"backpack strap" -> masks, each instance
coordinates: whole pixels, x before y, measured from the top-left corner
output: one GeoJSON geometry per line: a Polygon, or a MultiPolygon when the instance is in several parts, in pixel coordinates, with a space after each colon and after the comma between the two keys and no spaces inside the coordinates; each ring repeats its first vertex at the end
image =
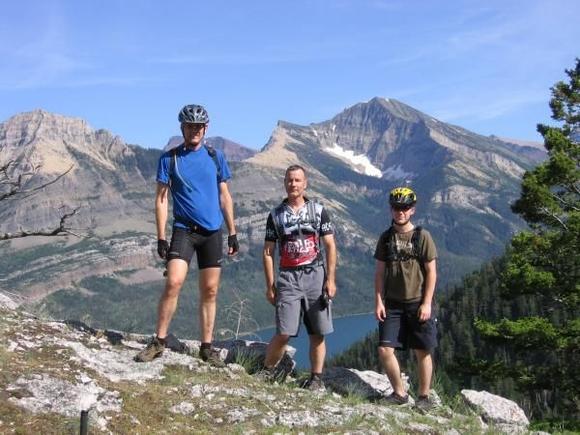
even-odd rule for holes
{"type": "Polygon", "coordinates": [[[313,225],[314,228],[316,228],[318,219],[317,220],[316,205],[317,204],[316,200],[312,199],[307,202],[307,218],[305,222],[305,223],[309,223],[313,225]]]}
{"type": "Polygon", "coordinates": [[[177,166],[177,147],[171,149],[171,155],[169,171],[169,182],[170,188],[173,186],[172,177],[176,170],[177,166]]]}
{"type": "Polygon", "coordinates": [[[316,244],[320,250],[321,241],[320,243],[320,236],[318,227],[319,225],[319,221],[316,209],[318,202],[314,199],[309,200],[307,203],[307,215],[306,219],[305,224],[310,224],[315,231],[314,234],[316,244]]]}
{"type": "Polygon", "coordinates": [[[420,238],[422,229],[421,225],[414,228],[414,229],[411,241],[413,248],[412,257],[420,261],[421,260],[420,243],[420,238]]]}
{"type": "Polygon", "coordinates": [[[387,231],[386,237],[387,251],[387,256],[386,261],[398,261],[398,250],[396,241],[395,228],[391,225],[387,231]]]}
{"type": "Polygon", "coordinates": [[[217,170],[217,179],[221,181],[222,175],[222,170],[219,159],[218,160],[216,149],[210,145],[204,143],[204,147],[214,162],[215,165],[217,170]]]}
{"type": "Polygon", "coordinates": [[[285,235],[284,231],[283,204],[281,204],[271,210],[271,214],[274,222],[274,226],[279,240],[281,243],[284,239],[285,235]]]}

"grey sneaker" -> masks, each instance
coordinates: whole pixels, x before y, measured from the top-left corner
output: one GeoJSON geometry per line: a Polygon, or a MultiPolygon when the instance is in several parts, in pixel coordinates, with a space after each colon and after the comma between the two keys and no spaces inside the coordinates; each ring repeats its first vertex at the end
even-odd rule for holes
{"type": "Polygon", "coordinates": [[[221,368],[226,367],[226,363],[222,360],[221,360],[219,356],[219,352],[212,348],[204,348],[199,350],[199,356],[203,361],[209,363],[212,367],[221,368]]]}
{"type": "Polygon", "coordinates": [[[403,405],[408,403],[409,401],[409,395],[402,396],[398,394],[395,391],[388,396],[383,397],[382,401],[388,404],[397,405],[403,405]]]}
{"type": "Polygon", "coordinates": [[[414,408],[418,411],[424,413],[434,409],[436,407],[436,403],[428,396],[426,396],[420,395],[415,402],[414,408]]]}
{"type": "Polygon", "coordinates": [[[313,392],[325,392],[326,390],[324,383],[320,377],[316,376],[317,377],[311,377],[302,383],[301,387],[303,388],[313,392]]]}
{"type": "Polygon", "coordinates": [[[134,361],[139,362],[149,362],[156,358],[160,357],[163,353],[164,349],[164,346],[155,335],[147,346],[134,357],[134,361]]]}

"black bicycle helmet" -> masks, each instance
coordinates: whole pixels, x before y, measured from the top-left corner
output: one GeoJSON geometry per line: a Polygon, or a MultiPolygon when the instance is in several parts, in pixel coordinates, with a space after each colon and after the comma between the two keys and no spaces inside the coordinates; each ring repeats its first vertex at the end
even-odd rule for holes
{"type": "Polygon", "coordinates": [[[207,112],[203,106],[193,104],[184,106],[179,113],[178,118],[179,123],[184,123],[207,124],[209,121],[209,116],[207,112]]]}
{"type": "Polygon", "coordinates": [[[398,187],[390,191],[389,197],[389,204],[392,206],[406,206],[410,207],[415,205],[417,201],[417,197],[414,191],[407,187],[398,187]]]}

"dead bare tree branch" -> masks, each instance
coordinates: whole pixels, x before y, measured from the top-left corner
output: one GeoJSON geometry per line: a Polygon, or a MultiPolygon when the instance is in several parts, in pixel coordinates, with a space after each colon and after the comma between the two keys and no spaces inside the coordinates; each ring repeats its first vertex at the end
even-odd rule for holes
{"type": "Polygon", "coordinates": [[[39,168],[40,170],[40,165],[32,166],[32,169],[28,171],[16,173],[17,169],[10,169],[16,166],[16,162],[12,159],[0,168],[0,185],[3,189],[8,189],[7,191],[0,193],[0,201],[13,197],[18,196],[18,199],[24,199],[45,188],[55,183],[65,176],[73,169],[74,165],[72,165],[64,172],[58,175],[54,178],[38,186],[29,189],[25,189],[24,186],[28,180],[38,173],[39,168]]]}
{"type": "MultiPolygon", "coordinates": [[[[41,166],[28,163],[28,168],[21,168],[16,160],[11,160],[0,166],[0,202],[12,200],[19,201],[30,197],[47,187],[54,184],[64,177],[73,169],[74,165],[72,165],[65,171],[59,174],[53,178],[36,186],[28,188],[26,186],[33,177],[37,175],[41,166]]],[[[65,206],[60,206],[60,220],[58,225],[53,228],[48,228],[32,230],[27,230],[21,229],[17,232],[9,233],[0,233],[0,241],[33,236],[57,236],[72,235],[80,237],[69,224],[69,219],[75,215],[80,210],[80,206],[70,211],[66,211],[65,206]]]]}
{"type": "Polygon", "coordinates": [[[79,235],[74,233],[72,228],[66,226],[68,219],[76,214],[81,207],[74,209],[71,211],[62,215],[60,219],[60,223],[58,227],[53,229],[43,229],[31,231],[29,230],[21,230],[15,233],[6,233],[0,234],[0,240],[7,240],[32,236],[56,236],[73,235],[78,237],[82,237],[79,235]]]}

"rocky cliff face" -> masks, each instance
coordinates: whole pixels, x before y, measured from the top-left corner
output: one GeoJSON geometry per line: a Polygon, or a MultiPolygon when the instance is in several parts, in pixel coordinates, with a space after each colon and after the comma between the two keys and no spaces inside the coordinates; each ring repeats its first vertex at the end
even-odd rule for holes
{"type": "Polygon", "coordinates": [[[385,375],[340,368],[328,369],[325,378],[327,392],[310,392],[298,387],[300,374],[292,374],[282,385],[265,383],[248,374],[256,370],[256,362],[263,358],[264,344],[239,341],[222,343],[220,355],[227,364],[225,368],[214,368],[197,358],[199,342],[181,342],[174,338],[175,351],[167,349],[162,356],[150,363],[135,363],[132,358],[145,344],[147,337],[108,330],[96,330],[75,320],[65,322],[39,319],[29,314],[15,309],[11,300],[0,293],[0,357],[2,361],[2,375],[0,379],[0,433],[70,433],[78,430],[81,411],[87,412],[89,433],[229,433],[235,431],[241,433],[303,431],[319,433],[527,433],[528,420],[519,407],[509,400],[483,392],[465,390],[459,399],[465,402],[463,414],[451,409],[436,397],[437,406],[426,415],[410,406],[389,407],[380,399],[393,391],[385,375]]]}
{"type": "MultiPolygon", "coordinates": [[[[118,223],[120,228],[132,226],[132,218],[152,206],[138,200],[151,187],[150,175],[142,173],[135,161],[135,152],[118,137],[104,130],[93,130],[84,120],[61,116],[39,110],[15,116],[0,126],[0,158],[3,164],[13,159],[23,171],[38,166],[37,175],[30,180],[29,185],[39,185],[72,168],[70,172],[57,183],[48,187],[34,197],[34,201],[24,201],[1,205],[0,214],[3,229],[9,231],[19,228],[42,228],[58,222],[60,208],[64,205],[82,208],[73,225],[78,228],[98,227],[101,232],[111,232],[117,230],[113,222],[118,223]]],[[[150,216],[146,221],[151,222],[150,216]]]]}

